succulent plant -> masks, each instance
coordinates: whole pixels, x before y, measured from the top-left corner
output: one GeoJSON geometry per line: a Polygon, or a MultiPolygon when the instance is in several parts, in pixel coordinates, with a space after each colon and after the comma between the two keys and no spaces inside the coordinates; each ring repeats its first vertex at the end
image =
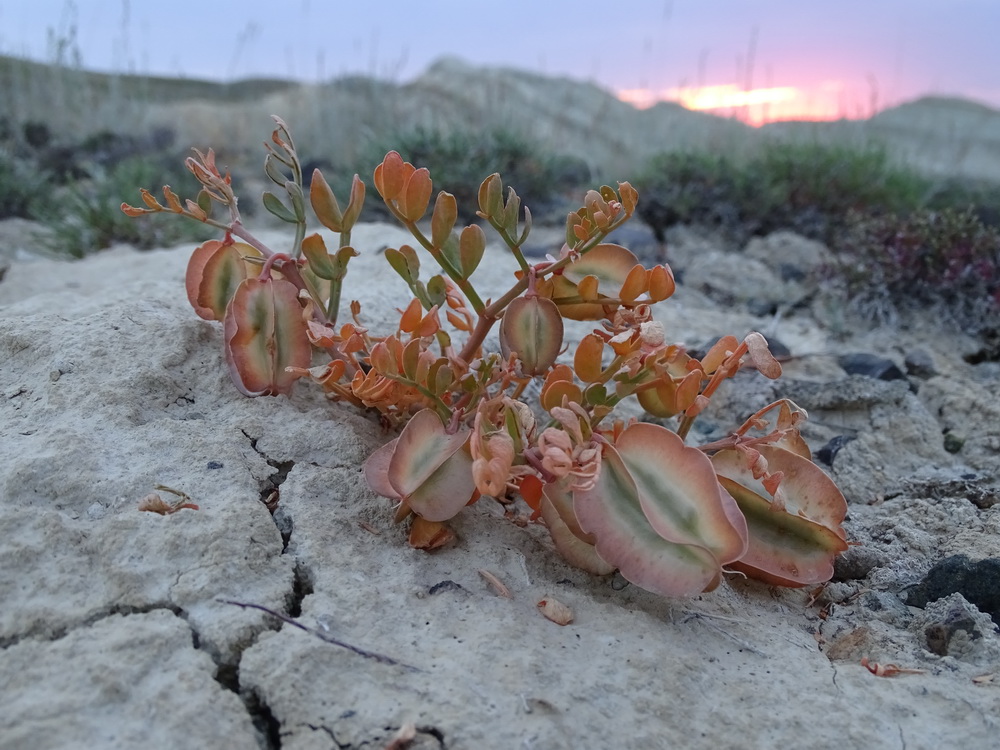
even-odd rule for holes
{"type": "Polygon", "coordinates": [[[769,379],[782,371],[760,333],[723,337],[700,359],[668,340],[651,307],[674,294],[675,280],[668,265],[643,266],[628,249],[605,240],[636,211],[638,195],[628,182],[587,192],[581,208],[567,216],[565,242],[544,261],[530,264],[520,250],[531,230],[531,213],[495,173],[480,184],[478,216],[496,231],[513,261],[511,288],[494,300],[483,300],[470,279],[489,248],[478,224],[459,227],[456,199],[443,190],[434,197],[431,175],[390,151],[375,169],[372,180],[388,211],[412,234],[417,244],[386,249],[386,259],[412,293],[395,330],[375,336],[364,323],[359,303],[350,303],[351,322],[339,323],[342,287],[356,250],[349,239],[366,194],[357,175],[344,210],[318,169],[311,179],[308,202],[320,224],[340,236],[332,252],[320,234],[307,235],[306,199],[299,160],[287,127],[278,119],[264,168],[286,198],[265,192],[264,207],[295,227],[291,254],[274,252],[246,229],[241,220],[230,178],[218,170],[211,150],[186,162],[203,187],[196,199],[184,201],[164,187],[165,205],[143,190],[144,207],[122,206],[130,216],[171,211],[217,227],[224,237],[201,244],[192,255],[185,280],[189,299],[199,317],[224,322],[223,349],[236,388],[249,396],[289,394],[296,379],[309,378],[335,399],[376,410],[401,432],[367,459],[363,472],[370,489],[394,502],[396,521],[410,520],[410,544],[432,550],[455,538],[448,521],[481,496],[498,499],[514,521],[543,523],[566,561],[600,576],[618,570],[627,580],[666,596],[690,595],[715,588],[728,570],[780,585],[801,586],[830,578],[833,556],[847,548],[842,527],[847,505],[837,487],[812,461],[798,430],[806,414],[786,400],[767,406],[726,439],[702,447],[685,444],[692,425],[718,388],[748,362],[769,379]],[[676,429],[613,418],[616,405],[632,396],[653,416],[676,419],[676,429]],[[598,322],[564,362],[564,319],[598,322]],[[487,334],[498,325],[501,351],[486,351],[487,334]],[[527,386],[540,381],[538,403],[528,403],[527,386]],[[229,211],[225,220],[211,217],[214,203],[229,211]],[[426,277],[421,262],[429,257],[438,271],[426,277]],[[313,353],[323,355],[324,363],[313,367],[313,353]]]}

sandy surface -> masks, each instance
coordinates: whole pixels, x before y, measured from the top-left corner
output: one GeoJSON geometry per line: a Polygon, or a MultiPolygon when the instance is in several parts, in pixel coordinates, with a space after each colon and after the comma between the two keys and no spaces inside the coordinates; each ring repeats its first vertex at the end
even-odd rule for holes
{"type": "MultiPolygon", "coordinates": [[[[855,543],[825,591],[781,590],[729,576],[718,591],[688,600],[659,598],[615,578],[593,578],[564,564],[541,527],[517,528],[486,500],[459,515],[456,543],[432,555],[412,550],[391,521],[389,503],[366,489],[358,470],[366,455],[388,438],[372,417],[326,402],[307,386],[290,398],[245,399],[231,386],[222,367],[219,326],[197,319],[185,299],[182,280],[190,246],[139,254],[123,247],[76,263],[15,259],[0,284],[0,637],[0,748],[252,747],[281,748],[386,747],[403,725],[415,725],[414,748],[753,747],[992,749],[1000,730],[1000,644],[994,623],[957,593],[920,608],[906,604],[908,592],[939,560],[960,552],[975,560],[997,556],[1000,429],[1000,367],[963,361],[978,342],[919,319],[904,330],[846,326],[819,298],[779,317],[753,315],[748,301],[723,306],[708,282],[695,286],[697,258],[712,250],[719,275],[739,259],[693,234],[674,236],[674,262],[692,281],[660,308],[668,336],[695,345],[720,334],[759,329],[785,343],[793,354],[778,385],[749,372],[729,384],[703,422],[705,431],[728,429],[775,395],[789,395],[810,411],[813,449],[837,435],[852,435],[828,468],[849,499],[848,535],[855,543]],[[900,363],[917,347],[927,352],[936,372],[893,382],[845,375],[834,355],[849,351],[877,353],[900,363]],[[164,517],[137,511],[137,504],[157,483],[185,491],[201,509],[164,517]],[[573,609],[574,623],[561,628],[538,614],[536,602],[553,596],[573,609]],[[892,678],[874,676],[859,663],[862,658],[921,671],[892,678]],[[229,600],[260,605],[294,618],[305,631],[229,600]],[[961,432],[965,442],[958,454],[944,450],[944,432],[961,432]],[[479,571],[501,578],[513,598],[500,598],[479,571]],[[261,501],[276,488],[281,500],[273,516],[261,501]],[[392,658],[382,662],[333,642],[392,658]],[[930,635],[944,633],[943,655],[930,635]]],[[[355,231],[357,257],[347,282],[379,328],[379,310],[402,304],[405,290],[377,250],[405,239],[395,228],[368,224],[355,231]]],[[[809,258],[807,242],[781,234],[746,252],[761,259],[809,258]]],[[[503,263],[484,263],[476,281],[485,292],[504,288],[503,263]]]]}

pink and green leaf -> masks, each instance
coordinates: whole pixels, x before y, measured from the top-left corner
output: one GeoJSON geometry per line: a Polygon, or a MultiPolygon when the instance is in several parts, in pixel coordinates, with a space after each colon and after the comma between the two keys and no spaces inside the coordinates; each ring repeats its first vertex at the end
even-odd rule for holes
{"type": "Polygon", "coordinates": [[[260,257],[261,253],[255,247],[242,243],[225,243],[215,240],[211,240],[196,248],[189,261],[186,272],[185,284],[189,300],[199,317],[208,320],[224,320],[226,308],[240,283],[250,275],[244,256],[260,257]]]}
{"type": "Polygon", "coordinates": [[[243,393],[252,396],[288,393],[299,375],[285,371],[288,367],[306,369],[311,363],[311,348],[296,287],[285,279],[245,279],[238,287],[226,311],[224,323],[225,350],[232,380],[243,393]]]}
{"type": "Polygon", "coordinates": [[[832,480],[818,467],[809,460],[783,449],[771,446],[758,446],[757,449],[767,462],[769,473],[783,472],[779,488],[785,508],[776,505],[760,479],[755,479],[744,457],[734,450],[720,451],[711,458],[721,484],[736,501],[747,520],[750,538],[748,551],[732,566],[752,577],[777,585],[800,586],[823,582],[832,577],[834,557],[848,548],[841,524],[847,512],[846,501],[832,480]]]}
{"type": "Polygon", "coordinates": [[[613,446],[605,445],[599,479],[591,490],[574,492],[574,511],[582,530],[596,536],[595,548],[601,559],[618,568],[626,579],[652,592],[668,596],[681,596],[698,594],[717,584],[721,570],[720,562],[705,547],[671,542],[659,535],[650,524],[643,510],[638,489],[621,457],[613,446]]]}
{"type": "Polygon", "coordinates": [[[426,409],[419,412],[407,423],[399,437],[376,450],[365,462],[364,473],[369,487],[379,494],[401,502],[426,521],[441,522],[453,517],[473,498],[476,489],[471,470],[472,460],[470,453],[464,449],[469,441],[469,431],[449,435],[434,410],[426,409]]]}
{"type": "Polygon", "coordinates": [[[721,489],[711,462],[699,449],[686,446],[677,434],[663,427],[648,423],[636,423],[625,430],[614,445],[635,483],[643,511],[654,530],[667,540],[677,543],[706,547],[720,563],[725,564],[741,557],[747,548],[747,527],[732,498],[721,489]]]}
{"type": "Polygon", "coordinates": [[[616,569],[601,558],[594,545],[592,536],[576,532],[573,527],[580,528],[572,512],[572,498],[562,489],[556,489],[553,493],[549,488],[555,485],[547,485],[540,500],[540,512],[558,551],[563,558],[572,565],[595,575],[608,575],[616,569]],[[572,525],[563,519],[568,510],[572,525]],[[558,507],[551,499],[556,496],[562,507],[558,507]],[[592,541],[588,542],[581,534],[592,541]]]}
{"type": "Polygon", "coordinates": [[[388,474],[391,461],[398,439],[397,438],[385,444],[371,454],[365,462],[363,468],[364,475],[369,488],[378,494],[394,500],[401,500],[401,497],[389,481],[388,474]]]}
{"type": "MultiPolygon", "coordinates": [[[[599,298],[617,298],[629,274],[638,262],[636,257],[631,251],[619,245],[606,243],[597,245],[576,261],[568,265],[563,272],[552,277],[554,299],[573,297],[580,294],[580,285],[588,276],[595,277],[598,283],[599,298]]],[[[599,302],[559,304],[562,316],[575,320],[595,320],[605,316],[603,306],[599,302]]]]}
{"type": "Polygon", "coordinates": [[[536,375],[545,373],[552,367],[562,347],[564,328],[559,308],[551,300],[540,297],[518,297],[509,304],[504,313],[499,331],[501,351],[505,358],[516,352],[526,375],[536,375]]]}

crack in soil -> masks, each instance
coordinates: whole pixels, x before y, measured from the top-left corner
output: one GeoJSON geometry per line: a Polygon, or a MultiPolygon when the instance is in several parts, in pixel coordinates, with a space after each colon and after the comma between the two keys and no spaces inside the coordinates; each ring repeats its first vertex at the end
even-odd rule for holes
{"type": "Polygon", "coordinates": [[[192,643],[194,648],[208,654],[216,666],[213,678],[223,689],[233,693],[241,700],[257,733],[260,750],[281,750],[280,725],[267,704],[256,690],[243,691],[240,682],[240,665],[244,652],[258,641],[261,633],[281,629],[266,627],[259,631],[251,642],[239,651],[236,663],[224,663],[219,656],[209,649],[201,647],[201,639],[198,630],[188,621],[192,634],[192,643]]]}
{"type": "Polygon", "coordinates": [[[187,613],[181,608],[175,605],[162,602],[156,602],[138,606],[116,604],[80,621],[61,626],[50,630],[44,621],[37,622],[26,631],[0,639],[0,650],[4,650],[26,639],[38,640],[45,642],[53,642],[58,641],[77,629],[89,627],[109,617],[116,615],[130,616],[149,613],[160,610],[169,610],[176,616],[187,621],[187,613]]]}
{"type": "Polygon", "coordinates": [[[267,508],[282,538],[282,554],[286,553],[292,532],[292,518],[279,507],[280,499],[280,486],[284,483],[295,464],[294,460],[280,461],[271,458],[263,451],[257,447],[258,439],[251,437],[246,431],[240,430],[249,441],[251,448],[266,461],[265,462],[276,470],[259,482],[260,490],[260,500],[267,508]]]}
{"type": "MultiPolygon", "coordinates": [[[[363,740],[358,744],[340,741],[337,737],[334,729],[324,724],[317,724],[305,723],[306,727],[313,731],[321,731],[330,737],[338,750],[358,750],[368,747],[384,746],[385,738],[377,738],[369,740],[363,740]]],[[[414,728],[417,736],[398,747],[407,747],[416,742],[418,747],[427,747],[426,743],[421,741],[420,735],[424,735],[428,738],[432,738],[439,750],[445,750],[444,733],[435,726],[426,725],[414,728]]],[[[390,738],[401,728],[394,726],[384,726],[384,730],[390,738]]],[[[396,742],[390,741],[388,747],[397,748],[396,742]]],[[[345,716],[354,713],[349,711],[345,716]]]]}

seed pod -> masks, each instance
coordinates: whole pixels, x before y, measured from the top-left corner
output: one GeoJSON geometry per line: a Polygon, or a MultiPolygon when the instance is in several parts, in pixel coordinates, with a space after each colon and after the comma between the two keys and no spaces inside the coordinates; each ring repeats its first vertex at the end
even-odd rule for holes
{"type": "Polygon", "coordinates": [[[500,331],[501,350],[505,359],[515,352],[522,364],[524,374],[533,376],[544,373],[553,365],[562,347],[563,335],[563,321],[558,307],[550,299],[535,297],[520,297],[512,301],[507,307],[501,322],[500,331]]]}

